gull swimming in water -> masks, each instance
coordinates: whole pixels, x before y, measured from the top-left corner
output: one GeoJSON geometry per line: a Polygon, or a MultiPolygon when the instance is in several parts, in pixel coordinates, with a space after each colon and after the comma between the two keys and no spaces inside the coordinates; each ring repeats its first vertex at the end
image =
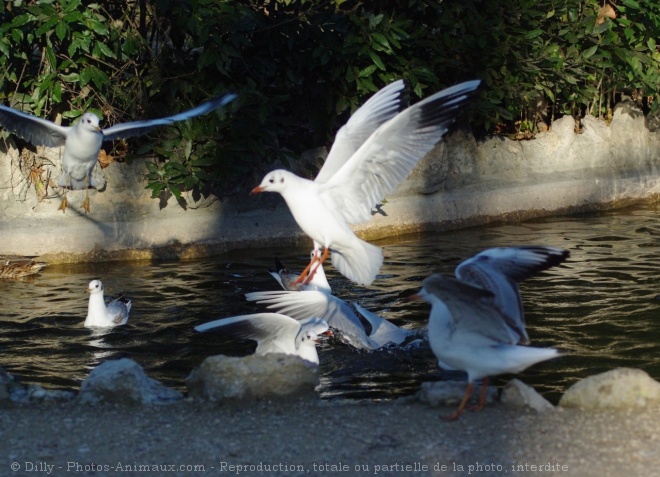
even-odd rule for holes
{"type": "Polygon", "coordinates": [[[251,193],[276,192],[282,195],[298,225],[313,241],[315,250],[324,250],[320,258],[315,257],[298,280],[307,280],[309,274],[313,275],[319,263],[323,263],[332,248],[332,263],[342,275],[359,284],[368,285],[374,281],[383,261],[382,249],[358,238],[348,224],[366,223],[371,217],[371,210],[409,174],[420,159],[428,153],[444,135],[463,107],[475,94],[480,82],[476,80],[459,84],[432,95],[397,114],[403,84],[398,82],[383,89],[355,113],[361,118],[380,118],[368,124],[372,127],[365,133],[357,126],[358,135],[353,133],[352,119],[338,133],[327,160],[314,181],[302,178],[286,170],[276,170],[267,174],[262,181],[251,193]]]}
{"type": "Polygon", "coordinates": [[[372,350],[378,349],[390,344],[399,345],[409,337],[418,334],[418,332],[401,328],[355,304],[355,309],[371,324],[371,332],[367,334],[364,325],[346,302],[332,295],[322,264],[319,265],[309,285],[299,284],[287,289],[283,283],[291,283],[291,278],[297,276],[289,273],[277,260],[276,265],[280,273],[269,272],[285,289],[281,291],[262,291],[246,293],[246,300],[263,304],[267,304],[268,308],[284,314],[298,320],[314,316],[322,317],[330,327],[340,332],[343,339],[351,345],[359,349],[372,350]],[[327,286],[312,287],[321,277],[327,286]]]}
{"type": "Polygon", "coordinates": [[[371,341],[376,344],[376,349],[389,345],[393,345],[400,346],[407,340],[412,337],[422,335],[421,330],[413,330],[400,327],[389,321],[362,307],[356,303],[352,303],[355,308],[361,316],[367,320],[371,326],[369,337],[371,341]]]}
{"type": "Polygon", "coordinates": [[[88,308],[88,313],[84,325],[86,327],[112,327],[126,324],[131,307],[131,301],[120,297],[111,301],[106,305],[104,298],[104,288],[101,280],[92,280],[89,284],[87,291],[90,294],[88,308]]]}
{"type": "Polygon", "coordinates": [[[197,332],[217,331],[229,333],[241,338],[253,340],[257,342],[256,354],[262,355],[276,353],[295,355],[315,364],[319,364],[319,360],[316,345],[319,335],[327,333],[329,328],[327,323],[319,318],[310,318],[298,321],[286,315],[275,313],[256,313],[258,314],[243,315],[216,320],[194,327],[197,332]]]}
{"type": "Polygon", "coordinates": [[[407,338],[419,333],[414,330],[409,330],[401,328],[354,303],[355,309],[371,324],[371,332],[367,333],[364,326],[349,304],[337,297],[318,290],[284,291],[263,291],[246,293],[246,300],[268,305],[269,309],[279,312],[298,320],[313,316],[322,317],[330,327],[340,332],[342,337],[347,343],[356,348],[366,350],[375,350],[391,344],[400,346],[407,338]]]}
{"type": "MultiPolygon", "coordinates": [[[[522,308],[510,305],[506,300],[520,300],[518,295],[497,296],[497,293],[509,293],[512,288],[501,280],[509,280],[513,276],[523,279],[562,261],[568,256],[568,252],[548,247],[531,247],[535,252],[530,253],[530,247],[508,247],[501,249],[490,249],[470,259],[485,260],[487,256],[509,257],[509,278],[484,266],[473,270],[481,279],[472,284],[447,275],[435,274],[424,280],[421,290],[410,298],[427,301],[431,306],[428,329],[429,342],[441,368],[448,370],[460,370],[468,373],[468,385],[464,396],[457,410],[445,420],[455,420],[461,415],[472,392],[476,380],[483,379],[479,403],[474,409],[481,410],[485,403],[488,377],[505,373],[517,373],[536,363],[559,356],[559,351],[553,348],[539,348],[520,345],[528,340],[522,317],[522,308]],[[521,310],[520,321],[513,322],[504,310],[521,310]],[[546,261],[538,261],[544,248],[552,258],[546,261]],[[555,251],[560,251],[561,260],[557,261],[555,251]],[[486,289],[478,285],[488,284],[486,289]]],[[[466,273],[469,268],[465,267],[461,273],[466,273]]]]}
{"type": "MultiPolygon", "coordinates": [[[[105,129],[101,129],[98,116],[89,112],[85,113],[76,124],[70,127],[60,126],[52,122],[0,104],[0,125],[36,146],[57,147],[64,146],[62,161],[63,172],[58,182],[59,187],[73,190],[86,189],[86,196],[82,206],[86,213],[90,211],[88,188],[97,188],[98,184],[92,175],[103,142],[123,138],[128,138],[144,134],[155,128],[211,112],[227,104],[236,98],[236,94],[226,94],[203,103],[196,107],[184,112],[166,118],[143,120],[117,124],[105,129]]],[[[64,211],[68,205],[65,192],[59,209],[64,211]]]]}
{"type": "Polygon", "coordinates": [[[246,300],[268,305],[269,309],[276,311],[297,320],[302,320],[314,316],[322,317],[329,326],[340,332],[343,339],[351,345],[359,349],[375,350],[375,344],[371,341],[359,319],[345,302],[334,296],[317,290],[305,290],[303,291],[267,291],[246,293],[246,300]]]}

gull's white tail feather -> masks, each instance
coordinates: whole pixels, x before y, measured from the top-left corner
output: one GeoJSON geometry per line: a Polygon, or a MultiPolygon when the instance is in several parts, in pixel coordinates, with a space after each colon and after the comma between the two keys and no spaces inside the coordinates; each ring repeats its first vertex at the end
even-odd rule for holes
{"type": "Polygon", "coordinates": [[[543,348],[514,345],[502,345],[496,346],[491,349],[474,349],[473,358],[483,360],[482,369],[478,370],[468,370],[469,380],[479,379],[483,377],[507,373],[518,373],[537,363],[560,356],[561,354],[557,349],[551,348],[543,348]]]}
{"type": "Polygon", "coordinates": [[[357,239],[357,246],[342,250],[332,250],[332,264],[340,273],[349,279],[361,285],[370,285],[375,279],[383,263],[383,254],[381,248],[359,239],[357,239]]]}

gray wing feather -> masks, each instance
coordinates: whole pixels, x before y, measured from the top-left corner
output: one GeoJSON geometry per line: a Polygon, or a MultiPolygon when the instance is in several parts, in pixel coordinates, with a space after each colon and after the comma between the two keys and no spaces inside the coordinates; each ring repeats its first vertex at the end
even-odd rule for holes
{"type": "Polygon", "coordinates": [[[482,337],[495,343],[518,344],[520,337],[516,331],[510,327],[502,313],[494,306],[493,301],[494,296],[491,292],[460,281],[454,277],[438,274],[434,274],[423,281],[424,287],[443,301],[452,316],[452,330],[461,334],[482,337]]]}
{"type": "Polygon", "coordinates": [[[246,294],[246,300],[268,305],[268,308],[296,319],[300,320],[310,317],[322,317],[330,327],[342,332],[347,340],[355,347],[370,349],[374,347],[367,335],[363,325],[347,304],[338,298],[323,292],[314,290],[296,291],[276,291],[254,292],[246,294]]]}
{"type": "Polygon", "coordinates": [[[9,131],[14,133],[25,140],[36,146],[57,147],[64,146],[69,128],[65,127],[59,126],[52,122],[27,113],[22,112],[6,106],[0,105],[0,125],[9,131]]]}
{"type": "Polygon", "coordinates": [[[222,96],[212,99],[190,110],[171,116],[165,118],[137,121],[126,123],[122,123],[115,125],[103,130],[104,134],[104,140],[108,141],[121,138],[126,138],[138,136],[146,133],[158,127],[171,124],[175,122],[182,121],[213,111],[229,103],[238,96],[234,94],[227,94],[222,96]]]}

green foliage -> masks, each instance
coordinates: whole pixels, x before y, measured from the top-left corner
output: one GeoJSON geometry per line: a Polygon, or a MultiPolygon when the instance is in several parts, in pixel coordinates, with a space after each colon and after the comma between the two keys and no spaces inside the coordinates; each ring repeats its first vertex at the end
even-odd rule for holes
{"type": "MultiPolygon", "coordinates": [[[[478,122],[484,125],[486,131],[492,131],[496,125],[520,118],[526,121],[525,110],[540,98],[549,106],[544,112],[548,121],[558,115],[571,114],[577,117],[584,113],[602,116],[607,103],[612,105],[615,93],[643,88],[648,96],[655,96],[660,82],[656,41],[660,33],[660,2],[625,0],[615,7],[598,1],[545,0],[535,1],[487,2],[469,0],[447,6],[441,15],[444,26],[436,39],[438,50],[452,51],[452,55],[445,55],[434,70],[438,72],[443,68],[464,70],[466,66],[477,73],[485,82],[478,122]],[[607,17],[605,7],[617,18],[607,17]]],[[[657,101],[649,105],[656,109],[657,101]]]]}
{"type": "Polygon", "coordinates": [[[0,89],[3,98],[13,91],[12,104],[21,103],[22,107],[40,115],[49,112],[53,106],[65,100],[76,106],[75,116],[91,106],[93,98],[81,91],[89,91],[89,85],[101,90],[109,84],[109,77],[98,65],[106,59],[116,59],[116,55],[108,47],[105,41],[109,34],[105,19],[99,12],[98,6],[79,11],[80,1],[72,0],[59,3],[44,2],[13,10],[12,14],[4,13],[0,27],[0,71],[0,89]]]}
{"type": "Polygon", "coordinates": [[[536,123],[565,114],[605,116],[619,92],[643,91],[650,109],[657,109],[655,98],[660,81],[658,41],[660,30],[660,1],[619,0],[608,13],[600,0],[513,0],[506,2],[481,1],[383,0],[376,2],[341,0],[125,0],[89,2],[78,0],[7,1],[0,16],[0,100],[51,119],[60,112],[69,121],[90,109],[104,116],[107,124],[139,118],[169,115],[223,92],[239,92],[239,99],[218,113],[160,130],[153,136],[130,142],[128,151],[155,156],[148,164],[148,187],[155,198],[170,194],[185,207],[184,190],[194,195],[245,193],[274,164],[290,165],[303,150],[330,143],[335,131],[368,96],[396,78],[407,79],[414,100],[452,84],[477,77],[485,81],[479,98],[464,118],[477,132],[516,131],[532,136],[536,123]]]}

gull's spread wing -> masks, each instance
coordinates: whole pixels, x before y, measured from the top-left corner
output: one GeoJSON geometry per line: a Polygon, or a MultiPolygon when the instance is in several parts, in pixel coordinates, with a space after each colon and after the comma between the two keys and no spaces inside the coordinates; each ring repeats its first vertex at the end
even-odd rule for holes
{"type": "Polygon", "coordinates": [[[0,105],[0,125],[6,129],[14,133],[25,140],[36,146],[57,147],[64,145],[69,127],[59,126],[52,122],[27,113],[22,112],[6,106],[0,105]]]}
{"type": "Polygon", "coordinates": [[[225,94],[225,95],[212,99],[190,110],[171,116],[165,118],[137,121],[126,123],[122,123],[115,125],[103,130],[104,136],[104,140],[112,140],[120,138],[127,138],[142,135],[153,129],[162,126],[171,124],[175,122],[182,121],[213,111],[229,103],[238,96],[234,94],[225,94]]]}
{"type": "Polygon", "coordinates": [[[473,96],[480,83],[476,80],[463,83],[441,91],[408,108],[380,126],[339,170],[325,183],[321,184],[323,199],[336,207],[346,221],[353,224],[368,221],[371,216],[371,209],[407,177],[419,160],[434,147],[455,120],[461,109],[473,96]]]}
{"type": "Polygon", "coordinates": [[[398,80],[383,88],[374,95],[352,115],[346,124],[340,128],[336,135],[335,140],[323,166],[314,180],[319,183],[327,182],[350,158],[369,137],[383,124],[401,111],[403,104],[404,80],[398,80]]]}

